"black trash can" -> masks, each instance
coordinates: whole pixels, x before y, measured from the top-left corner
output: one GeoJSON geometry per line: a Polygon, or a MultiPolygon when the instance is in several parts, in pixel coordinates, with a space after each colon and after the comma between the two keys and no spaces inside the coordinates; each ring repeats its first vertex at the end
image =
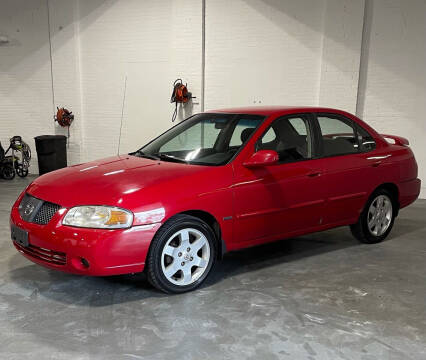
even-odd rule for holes
{"type": "Polygon", "coordinates": [[[62,135],[42,135],[34,138],[35,140],[36,150],[38,159],[39,173],[41,175],[67,166],[67,160],[66,145],[67,137],[62,135]]]}

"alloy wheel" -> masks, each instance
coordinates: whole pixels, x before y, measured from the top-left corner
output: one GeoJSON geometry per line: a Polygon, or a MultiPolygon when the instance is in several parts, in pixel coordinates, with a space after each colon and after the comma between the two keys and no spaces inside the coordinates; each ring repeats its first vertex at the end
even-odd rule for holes
{"type": "Polygon", "coordinates": [[[388,196],[383,194],[376,197],[372,202],[370,206],[368,211],[367,220],[368,228],[371,234],[375,236],[380,236],[384,234],[387,230],[392,222],[393,210],[392,206],[392,202],[388,196]]]}
{"type": "Polygon", "coordinates": [[[185,228],[173,234],[167,241],[162,250],[161,257],[161,265],[162,271],[167,280],[176,285],[183,286],[190,285],[199,279],[206,270],[210,259],[210,245],[205,235],[201,232],[193,228],[185,228]]]}

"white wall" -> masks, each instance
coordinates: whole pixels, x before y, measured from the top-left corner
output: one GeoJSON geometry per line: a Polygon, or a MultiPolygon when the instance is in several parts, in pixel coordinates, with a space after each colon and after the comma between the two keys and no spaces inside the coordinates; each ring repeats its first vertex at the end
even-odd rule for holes
{"type": "Polygon", "coordinates": [[[351,0],[328,0],[324,11],[322,36],[323,40],[321,64],[321,73],[319,81],[319,95],[318,104],[326,106],[340,108],[355,114],[356,108],[359,77],[360,61],[360,55],[362,40],[362,35],[364,12],[364,0],[355,1],[351,0]]]}
{"type": "Polygon", "coordinates": [[[171,86],[176,77],[180,77],[189,84],[190,90],[198,97],[192,104],[179,109],[177,121],[201,110],[200,106],[202,53],[201,16],[202,3],[197,0],[118,1],[40,0],[29,2],[22,0],[2,0],[0,16],[0,35],[10,37],[10,43],[0,47],[0,136],[3,146],[7,148],[9,136],[20,134],[30,145],[34,154],[31,171],[37,172],[33,136],[44,134],[66,134],[66,130],[53,123],[53,96],[56,106],[64,106],[72,110],[75,116],[68,148],[68,163],[73,164],[117,153],[124,91],[125,77],[127,81],[120,152],[127,152],[139,147],[154,136],[170,127],[174,106],[170,104],[171,86]],[[50,42],[53,56],[50,60],[50,42]]]}
{"type": "MultiPolygon", "coordinates": [[[[0,19],[0,35],[8,37],[9,43],[0,46],[0,140],[5,150],[9,144],[9,138],[15,135],[21,135],[29,144],[35,153],[34,136],[46,133],[52,133],[53,127],[51,86],[47,12],[45,0],[36,0],[29,2],[22,0],[7,0],[1,2],[0,19]]],[[[32,170],[36,168],[33,163],[32,170]]]]}
{"type": "Polygon", "coordinates": [[[206,83],[205,103],[207,109],[244,105],[275,104],[292,104],[297,105],[317,103],[319,84],[320,62],[322,50],[322,39],[321,32],[324,1],[303,0],[299,1],[287,0],[282,1],[242,0],[217,0],[206,2],[206,83]]]}
{"type": "Polygon", "coordinates": [[[419,167],[419,174],[422,181],[422,197],[426,198],[426,102],[426,2],[422,0],[368,0],[367,32],[364,47],[363,71],[359,97],[359,115],[368,122],[380,132],[400,135],[408,138],[417,160],[419,167]]]}
{"type": "MultiPolygon", "coordinates": [[[[199,96],[201,85],[201,2],[192,0],[160,1],[80,1],[80,36],[82,75],[81,85],[83,96],[85,159],[92,159],[107,156],[117,152],[124,92],[124,83],[127,75],[127,82],[120,152],[133,151],[156,135],[170,127],[173,107],[170,103],[171,87],[176,77],[181,77],[189,83],[190,89],[199,96]]],[[[199,104],[194,104],[194,112],[200,112],[199,104]]]]}
{"type": "MultiPolygon", "coordinates": [[[[169,127],[173,105],[169,103],[171,84],[176,77],[183,77],[197,98],[192,105],[179,112],[179,119],[201,110],[203,79],[202,0],[125,0],[90,0],[1,0],[0,34],[8,37],[11,42],[0,46],[0,138],[5,147],[10,136],[20,133],[34,149],[33,136],[46,133],[64,134],[65,130],[53,124],[53,96],[55,105],[69,107],[77,117],[71,131],[68,155],[71,164],[111,155],[118,152],[121,114],[123,109],[123,121],[120,152],[130,151],[169,127]],[[126,90],[123,108],[125,80],[126,90]]],[[[418,160],[420,175],[426,185],[426,153],[422,137],[426,129],[422,115],[425,111],[426,73],[424,66],[426,62],[426,3],[422,0],[232,0],[205,0],[205,109],[230,106],[268,104],[321,105],[341,108],[357,114],[382,132],[401,134],[409,138],[418,160]]]]}
{"type": "MultiPolygon", "coordinates": [[[[82,93],[80,88],[81,78],[79,37],[78,6],[76,1],[62,0],[45,2],[49,16],[50,34],[52,57],[53,91],[55,106],[62,107],[64,106],[72,111],[75,116],[76,121],[72,124],[70,131],[70,137],[68,143],[68,164],[75,164],[81,162],[81,154],[83,147],[83,126],[81,97],[82,93]]],[[[54,125],[54,133],[60,135],[68,135],[67,129],[59,126],[56,122],[54,125]]]]}

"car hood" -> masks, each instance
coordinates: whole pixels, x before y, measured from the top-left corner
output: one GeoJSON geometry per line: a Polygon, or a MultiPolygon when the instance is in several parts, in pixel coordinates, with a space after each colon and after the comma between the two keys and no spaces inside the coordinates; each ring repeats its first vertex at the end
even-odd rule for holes
{"type": "Polygon", "coordinates": [[[129,155],[121,155],[100,160],[68,167],[40,176],[28,187],[27,192],[34,196],[44,200],[59,204],[65,207],[70,207],[80,205],[102,205],[119,206],[131,209],[135,200],[135,193],[147,192],[147,189],[154,187],[164,187],[166,183],[179,183],[183,178],[211,170],[212,167],[152,160],[129,155]]]}

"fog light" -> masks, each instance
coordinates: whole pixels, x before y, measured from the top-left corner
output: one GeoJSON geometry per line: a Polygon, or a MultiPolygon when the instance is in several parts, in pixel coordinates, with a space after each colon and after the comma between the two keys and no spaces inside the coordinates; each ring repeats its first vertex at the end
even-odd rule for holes
{"type": "Polygon", "coordinates": [[[84,271],[88,270],[90,266],[89,261],[84,258],[80,257],[73,257],[70,262],[74,269],[81,271],[84,271]]]}
{"type": "Polygon", "coordinates": [[[82,258],[81,259],[81,264],[82,264],[84,268],[89,268],[89,266],[90,266],[88,261],[86,259],[82,258]]]}

